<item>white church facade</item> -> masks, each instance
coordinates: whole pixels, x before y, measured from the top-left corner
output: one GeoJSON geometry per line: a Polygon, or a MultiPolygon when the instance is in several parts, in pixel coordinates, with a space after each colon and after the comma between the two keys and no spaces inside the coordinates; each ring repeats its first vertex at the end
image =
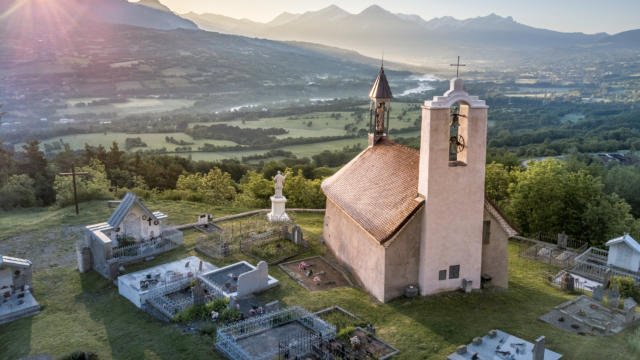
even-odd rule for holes
{"type": "Polygon", "coordinates": [[[463,281],[474,289],[480,288],[482,282],[501,288],[508,287],[508,238],[517,234],[517,230],[484,194],[487,116],[487,107],[484,101],[465,93],[462,79],[451,79],[451,90],[426,102],[423,107],[420,152],[396,143],[388,139],[391,90],[382,67],[370,93],[371,105],[369,146],[340,170],[323,182],[322,187],[327,199],[323,236],[328,249],[359,281],[364,288],[377,299],[384,302],[402,295],[408,285],[418,285],[422,296],[462,288],[463,281]]]}

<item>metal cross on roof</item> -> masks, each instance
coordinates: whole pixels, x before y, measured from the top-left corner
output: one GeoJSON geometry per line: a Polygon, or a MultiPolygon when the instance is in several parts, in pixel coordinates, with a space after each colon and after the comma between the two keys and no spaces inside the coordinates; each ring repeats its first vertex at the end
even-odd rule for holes
{"type": "Polygon", "coordinates": [[[467,65],[465,64],[460,64],[460,56],[458,56],[457,59],[457,64],[450,64],[450,66],[456,66],[456,77],[459,77],[459,67],[463,67],[467,65]]]}

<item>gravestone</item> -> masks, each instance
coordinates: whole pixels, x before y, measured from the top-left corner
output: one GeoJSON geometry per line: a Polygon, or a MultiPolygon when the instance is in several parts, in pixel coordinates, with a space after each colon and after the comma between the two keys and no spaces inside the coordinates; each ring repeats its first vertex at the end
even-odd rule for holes
{"type": "Polygon", "coordinates": [[[628,325],[634,321],[635,317],[636,310],[637,304],[633,298],[629,297],[630,298],[625,299],[624,304],[625,317],[625,321],[628,325]]]}
{"type": "Polygon", "coordinates": [[[205,303],[205,297],[204,290],[201,283],[199,278],[195,279],[195,283],[192,288],[192,297],[193,305],[196,306],[204,305],[205,303]]]}
{"type": "Polygon", "coordinates": [[[604,290],[603,286],[599,285],[593,289],[592,296],[593,300],[600,302],[602,302],[604,297],[604,290]]]}
{"type": "Polygon", "coordinates": [[[563,232],[558,234],[558,238],[557,243],[558,248],[562,249],[566,249],[567,248],[568,240],[568,236],[563,230],[563,232]]]}
{"type": "Polygon", "coordinates": [[[237,285],[237,293],[238,297],[242,297],[265,289],[268,283],[268,264],[264,261],[260,261],[257,265],[255,269],[244,273],[239,275],[237,285]]]}
{"type": "Polygon", "coordinates": [[[301,228],[297,225],[295,225],[292,230],[292,239],[295,244],[300,244],[303,238],[303,236],[301,228]]]}
{"type": "Polygon", "coordinates": [[[620,293],[619,293],[617,284],[615,284],[613,288],[610,292],[608,296],[608,305],[614,308],[618,308],[620,301],[620,293]]]}
{"type": "Polygon", "coordinates": [[[574,289],[575,282],[573,276],[570,275],[572,274],[566,273],[565,273],[562,278],[562,288],[565,290],[569,291],[573,291],[574,289]]]}
{"type": "Polygon", "coordinates": [[[532,360],[544,360],[545,356],[545,348],[546,350],[545,342],[545,338],[546,337],[542,336],[535,340],[536,341],[533,348],[532,353],[533,351],[533,356],[532,360]]]}

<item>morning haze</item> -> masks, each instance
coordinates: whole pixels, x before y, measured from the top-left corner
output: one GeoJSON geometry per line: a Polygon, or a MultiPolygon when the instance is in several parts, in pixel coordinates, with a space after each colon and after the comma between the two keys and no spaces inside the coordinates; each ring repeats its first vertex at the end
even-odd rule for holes
{"type": "Polygon", "coordinates": [[[222,359],[245,360],[307,359],[559,360],[640,359],[640,110],[640,30],[637,1],[427,1],[353,1],[0,0],[0,360],[222,359]]]}
{"type": "Polygon", "coordinates": [[[267,22],[284,12],[295,13],[302,13],[315,10],[332,5],[336,5],[352,13],[359,13],[370,5],[377,4],[395,13],[414,14],[428,20],[435,17],[452,16],[458,19],[463,19],[487,15],[492,12],[505,16],[511,16],[520,22],[536,27],[551,29],[564,32],[575,32],[596,33],[600,32],[615,33],[636,28],[638,24],[637,14],[640,13],[640,3],[633,0],[612,0],[605,3],[597,0],[575,0],[559,1],[549,0],[527,1],[493,0],[484,1],[466,0],[459,1],[409,0],[381,0],[373,3],[367,0],[322,0],[316,1],[276,0],[265,2],[258,2],[249,0],[227,1],[197,0],[166,0],[163,2],[174,11],[180,13],[193,12],[218,14],[236,18],[245,18],[260,22],[267,22]]]}

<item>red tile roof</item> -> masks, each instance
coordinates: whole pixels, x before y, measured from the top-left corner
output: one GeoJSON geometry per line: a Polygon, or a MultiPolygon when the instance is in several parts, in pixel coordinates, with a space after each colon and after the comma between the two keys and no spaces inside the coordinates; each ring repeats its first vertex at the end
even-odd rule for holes
{"type": "MultiPolygon", "coordinates": [[[[382,244],[391,239],[406,222],[424,203],[424,199],[418,196],[418,187],[419,151],[404,146],[384,138],[373,146],[367,148],[337,172],[322,183],[322,188],[326,196],[343,210],[375,239],[382,244]]],[[[485,209],[493,215],[510,237],[519,232],[489,199],[485,197],[485,209]]]]}
{"type": "Polygon", "coordinates": [[[379,242],[383,243],[389,239],[403,226],[405,222],[423,203],[425,199],[417,199],[418,193],[418,183],[419,151],[398,144],[383,138],[374,146],[366,149],[336,173],[323,182],[322,188],[326,196],[340,207],[379,242]]]}

